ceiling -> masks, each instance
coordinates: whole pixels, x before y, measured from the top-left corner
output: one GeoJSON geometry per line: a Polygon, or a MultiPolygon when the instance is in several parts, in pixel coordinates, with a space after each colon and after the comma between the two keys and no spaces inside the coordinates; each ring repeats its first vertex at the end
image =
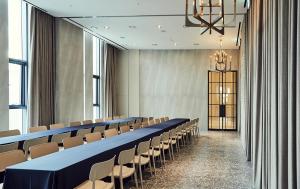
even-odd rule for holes
{"type": "MultiPolygon", "coordinates": [[[[204,28],[198,28],[184,27],[185,21],[185,0],[87,0],[28,0],[26,1],[46,11],[50,14],[56,17],[62,17],[73,21],[93,32],[127,49],[215,49],[219,47],[219,40],[220,34],[213,31],[211,36],[208,31],[204,35],[200,35],[204,28]]],[[[246,11],[243,7],[244,5],[244,0],[237,0],[237,17],[235,23],[230,23],[231,27],[225,28],[225,34],[223,38],[223,47],[226,49],[237,49],[236,42],[238,31],[239,22],[243,20],[243,16],[246,11]]],[[[231,22],[233,18],[233,8],[234,0],[224,0],[225,10],[225,24],[231,22]]],[[[191,13],[192,7],[189,5],[189,12],[191,13]]],[[[212,1],[219,2],[217,0],[212,1]]]]}

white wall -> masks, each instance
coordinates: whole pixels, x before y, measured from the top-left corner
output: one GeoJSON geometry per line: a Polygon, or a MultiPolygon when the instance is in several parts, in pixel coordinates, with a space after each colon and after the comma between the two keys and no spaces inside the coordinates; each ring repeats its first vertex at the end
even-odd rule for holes
{"type": "MultiPolygon", "coordinates": [[[[195,118],[199,116],[202,130],[207,130],[207,121],[208,117],[207,112],[208,71],[210,67],[209,56],[215,52],[215,50],[130,50],[119,52],[119,59],[117,69],[118,109],[118,113],[130,116],[153,116],[157,117],[162,116],[195,118]]],[[[239,50],[226,50],[229,54],[233,55],[233,67],[238,70],[239,50]]]]}
{"type": "Polygon", "coordinates": [[[6,0],[1,0],[0,3],[0,121],[0,130],[8,130],[9,128],[9,106],[8,108],[9,100],[9,91],[8,84],[9,80],[8,67],[8,5],[8,1],[6,0]]]}

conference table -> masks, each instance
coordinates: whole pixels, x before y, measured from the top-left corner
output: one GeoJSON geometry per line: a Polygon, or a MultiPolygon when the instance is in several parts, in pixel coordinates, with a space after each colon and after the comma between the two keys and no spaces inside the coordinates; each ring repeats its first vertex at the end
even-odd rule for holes
{"type": "Polygon", "coordinates": [[[48,139],[50,142],[50,137],[54,135],[70,132],[71,132],[71,136],[75,136],[78,130],[85,129],[89,129],[89,128],[93,130],[96,127],[107,127],[112,124],[121,124],[130,122],[134,122],[140,119],[140,120],[144,118],[141,117],[128,117],[130,118],[112,120],[98,123],[87,124],[78,126],[66,127],[63,128],[50,130],[24,134],[20,135],[6,137],[0,138],[0,145],[4,145],[6,144],[18,142],[19,149],[23,149],[23,145],[24,141],[29,140],[45,137],[49,137],[48,139]]]}
{"type": "Polygon", "coordinates": [[[170,130],[190,120],[188,119],[179,119],[174,119],[152,126],[135,130],[131,132],[124,133],[107,139],[83,145],[68,149],[45,156],[6,168],[3,189],[14,189],[18,188],[27,189],[72,189],[88,179],[91,166],[96,163],[107,160],[118,154],[122,151],[138,145],[140,142],[149,140],[153,137],[161,134],[166,131],[170,130]]]}

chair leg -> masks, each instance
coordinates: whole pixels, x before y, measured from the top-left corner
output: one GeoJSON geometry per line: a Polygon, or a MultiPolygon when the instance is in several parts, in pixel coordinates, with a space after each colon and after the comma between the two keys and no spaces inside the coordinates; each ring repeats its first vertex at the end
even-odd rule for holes
{"type": "Polygon", "coordinates": [[[163,163],[165,166],[165,150],[166,149],[162,148],[162,153],[163,159],[163,163]]]}
{"type": "Polygon", "coordinates": [[[119,178],[120,182],[120,188],[123,189],[124,188],[123,184],[123,180],[122,176],[119,178]]]}
{"type": "Polygon", "coordinates": [[[139,170],[140,178],[141,188],[143,189],[143,177],[142,173],[141,164],[139,164],[139,170]]]}
{"type": "Polygon", "coordinates": [[[153,172],[151,163],[151,159],[149,157],[149,163],[148,163],[150,170],[151,176],[153,176],[153,172]]]}
{"type": "Polygon", "coordinates": [[[172,142],[170,145],[171,151],[172,160],[174,160],[173,146],[172,142]]]}
{"type": "Polygon", "coordinates": [[[152,157],[154,170],[154,175],[156,175],[156,170],[155,161],[155,157],[153,155],[152,157]]]}
{"type": "Polygon", "coordinates": [[[164,166],[162,161],[162,157],[161,152],[159,156],[161,157],[159,157],[160,159],[160,163],[163,170],[164,168],[164,166]]]}
{"type": "MultiPolygon", "coordinates": [[[[134,178],[136,186],[136,188],[138,188],[138,184],[137,175],[136,169],[134,172],[134,178]]],[[[134,164],[134,166],[135,166],[135,165],[134,164]]],[[[141,174],[141,173],[140,172],[140,174],[141,174]]]]}

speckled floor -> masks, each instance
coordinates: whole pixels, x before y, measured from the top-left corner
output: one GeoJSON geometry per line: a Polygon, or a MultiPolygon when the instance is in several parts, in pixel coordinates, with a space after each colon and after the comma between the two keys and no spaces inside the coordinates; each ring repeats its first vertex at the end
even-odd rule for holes
{"type": "Polygon", "coordinates": [[[144,189],[222,189],[246,189],[251,188],[252,171],[250,163],[245,160],[245,157],[238,134],[235,132],[204,132],[198,139],[194,140],[193,144],[185,147],[182,147],[180,153],[175,153],[175,161],[167,161],[165,170],[163,172],[161,168],[158,169],[156,177],[151,177],[149,173],[145,175],[144,189]]]}

